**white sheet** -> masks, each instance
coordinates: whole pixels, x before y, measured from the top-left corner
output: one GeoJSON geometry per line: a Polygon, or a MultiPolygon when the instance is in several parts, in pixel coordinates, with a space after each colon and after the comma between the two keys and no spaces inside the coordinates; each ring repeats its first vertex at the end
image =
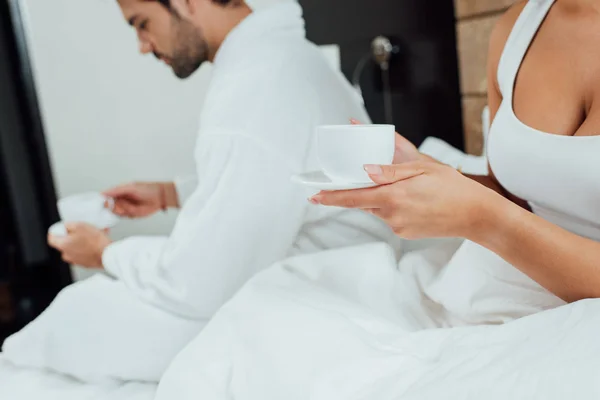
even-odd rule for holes
{"type": "Polygon", "coordinates": [[[453,244],[449,244],[408,255],[401,264],[400,272],[394,268],[392,252],[383,245],[374,245],[288,260],[254,278],[234,299],[221,310],[195,341],[178,356],[164,377],[158,390],[157,400],[296,400],[474,399],[600,399],[600,300],[586,301],[527,317],[499,326],[485,326],[446,328],[452,319],[443,309],[427,302],[420,287],[430,282],[438,266],[445,264],[453,244]]]}
{"type": "Polygon", "coordinates": [[[155,393],[156,385],[131,382],[119,384],[117,383],[101,386],[82,383],[67,377],[39,370],[17,368],[0,356],[0,399],[7,400],[153,400],[155,393]]]}
{"type": "Polygon", "coordinates": [[[203,322],[180,318],[140,301],[122,282],[98,275],[85,281],[76,283],[63,290],[51,305],[34,321],[4,342],[2,358],[18,366],[59,372],[89,383],[110,383],[124,381],[158,382],[175,355],[189,343],[204,326],[203,322]]]}

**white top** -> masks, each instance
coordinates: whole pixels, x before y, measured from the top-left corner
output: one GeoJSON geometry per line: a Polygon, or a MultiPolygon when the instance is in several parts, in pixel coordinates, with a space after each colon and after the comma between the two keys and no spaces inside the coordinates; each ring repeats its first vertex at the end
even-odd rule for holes
{"type": "Polygon", "coordinates": [[[513,109],[513,96],[516,77],[529,46],[555,0],[530,0],[522,12],[508,40],[498,68],[498,80],[503,99],[492,126],[488,151],[491,168],[502,185],[513,194],[528,201],[534,213],[568,230],[585,237],[600,240],[600,136],[567,136],[541,132],[522,123],[517,117],[513,109]]]}
{"type": "MultiPolygon", "coordinates": [[[[542,132],[526,125],[517,118],[513,109],[513,95],[516,78],[526,53],[536,34],[555,0],[530,0],[524,8],[508,39],[498,67],[498,81],[503,99],[490,130],[488,156],[491,168],[498,180],[508,191],[528,201],[534,213],[547,220],[578,235],[600,241],[600,187],[598,183],[600,167],[600,136],[566,136],[542,132]]],[[[560,299],[494,253],[468,240],[463,245],[433,283],[424,289],[427,295],[448,310],[457,320],[454,324],[466,323],[473,324],[500,323],[563,305],[564,301],[560,299]]]]}
{"type": "Polygon", "coordinates": [[[201,115],[199,133],[195,152],[197,179],[178,182],[179,195],[186,199],[171,237],[135,237],[112,244],[104,253],[103,260],[106,270],[123,281],[139,297],[169,311],[191,318],[208,318],[255,273],[281,259],[297,254],[374,241],[397,241],[392,232],[379,220],[362,212],[311,206],[307,199],[312,193],[289,180],[293,174],[318,169],[312,133],[318,124],[347,124],[350,117],[369,121],[360,99],[342,75],[329,66],[318,48],[306,40],[301,8],[296,3],[284,3],[252,14],[230,33],[216,56],[214,74],[201,115]]]}

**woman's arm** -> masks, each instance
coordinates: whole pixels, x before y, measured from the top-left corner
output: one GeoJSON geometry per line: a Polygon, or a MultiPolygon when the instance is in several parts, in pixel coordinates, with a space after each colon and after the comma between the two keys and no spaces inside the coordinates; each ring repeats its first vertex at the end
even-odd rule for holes
{"type": "Polygon", "coordinates": [[[485,176],[481,176],[465,174],[465,176],[471,179],[496,192],[514,203],[525,210],[530,211],[530,207],[527,201],[515,196],[504,188],[498,181],[494,175],[490,167],[488,165],[489,175],[485,176]]]}
{"type": "Polygon", "coordinates": [[[381,218],[401,237],[409,239],[440,237],[463,237],[478,243],[494,252],[556,295],[569,302],[587,298],[600,298],[600,243],[573,234],[521,208],[495,192],[466,178],[449,166],[423,161],[417,161],[389,166],[367,166],[371,179],[381,186],[368,189],[331,192],[323,192],[312,198],[313,202],[329,206],[363,209],[381,218]]]}
{"type": "Polygon", "coordinates": [[[550,291],[569,303],[588,298],[600,298],[600,243],[571,233],[537,216],[501,199],[497,199],[482,207],[480,214],[485,222],[474,227],[469,238],[496,253],[550,291]]]}

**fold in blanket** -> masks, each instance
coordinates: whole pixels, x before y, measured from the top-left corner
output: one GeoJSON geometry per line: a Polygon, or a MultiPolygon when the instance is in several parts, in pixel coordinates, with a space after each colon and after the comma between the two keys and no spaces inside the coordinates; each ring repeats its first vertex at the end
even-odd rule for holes
{"type": "Polygon", "coordinates": [[[600,324],[600,301],[596,300],[577,303],[498,326],[481,326],[438,329],[449,322],[447,313],[423,297],[418,287],[431,281],[440,266],[447,262],[448,252],[457,244],[450,242],[437,247],[409,254],[402,261],[400,270],[396,272],[391,251],[383,245],[374,245],[287,260],[254,279],[228,304],[221,310],[206,328],[176,359],[163,378],[156,400],[281,400],[312,400],[473,399],[595,399],[599,398],[600,344],[596,337],[600,324]]]}
{"type": "Polygon", "coordinates": [[[156,384],[147,384],[135,382],[100,385],[86,384],[65,376],[37,369],[19,368],[0,357],[0,399],[9,400],[154,400],[156,384]]]}

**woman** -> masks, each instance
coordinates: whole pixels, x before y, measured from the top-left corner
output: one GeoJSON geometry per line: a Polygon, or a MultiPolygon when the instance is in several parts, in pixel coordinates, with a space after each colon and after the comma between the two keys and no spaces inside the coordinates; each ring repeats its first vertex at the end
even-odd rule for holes
{"type": "Polygon", "coordinates": [[[192,394],[229,393],[213,398],[267,398],[382,399],[371,390],[387,377],[396,384],[411,382],[411,374],[423,373],[423,362],[439,343],[423,329],[503,323],[579,300],[600,297],[600,139],[596,126],[600,121],[600,61],[597,56],[600,3],[590,0],[529,0],[514,5],[498,23],[491,40],[489,60],[489,104],[493,118],[488,151],[492,175],[482,178],[469,177],[417,154],[417,150],[403,142],[400,147],[406,162],[391,166],[365,166],[378,188],[343,192],[323,192],[311,199],[313,203],[362,209],[383,218],[404,238],[463,237],[467,239],[450,259],[445,259],[443,249],[436,248],[405,256],[397,271],[391,256],[382,245],[290,260],[255,278],[213,321],[210,327],[179,358],[165,378],[159,397],[176,384],[192,394]],[[184,365],[194,370],[186,376],[184,365]]]}

